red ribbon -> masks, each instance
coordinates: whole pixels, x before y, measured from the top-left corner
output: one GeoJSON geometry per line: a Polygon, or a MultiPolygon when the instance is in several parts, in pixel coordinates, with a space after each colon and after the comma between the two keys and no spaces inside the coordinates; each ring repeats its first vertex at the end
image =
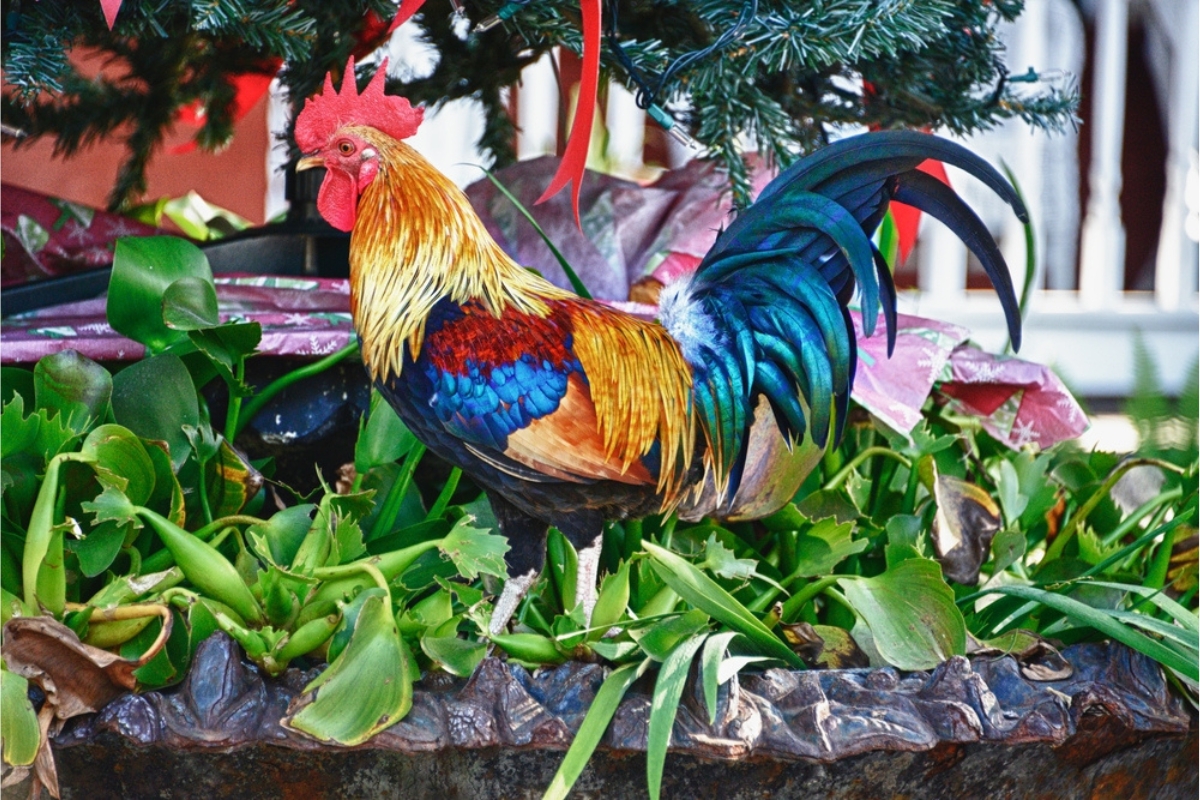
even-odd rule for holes
{"type": "Polygon", "coordinates": [[[579,197],[593,128],[598,88],[601,26],[601,0],[580,0],[583,32],[583,50],[580,83],[575,115],[566,147],[558,169],[544,193],[536,202],[540,204],[548,200],[564,188],[568,182],[572,183],[572,206],[577,224],[581,228],[579,209],[579,197]]]}

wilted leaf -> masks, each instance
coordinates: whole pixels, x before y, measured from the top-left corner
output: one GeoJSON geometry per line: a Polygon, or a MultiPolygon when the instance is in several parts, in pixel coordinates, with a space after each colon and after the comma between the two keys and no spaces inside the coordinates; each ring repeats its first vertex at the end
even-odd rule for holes
{"type": "Polygon", "coordinates": [[[980,568],[988,556],[992,539],[1000,527],[1000,510],[988,494],[980,487],[949,475],[938,475],[935,484],[935,497],[938,509],[932,529],[934,546],[947,579],[966,585],[975,585],[978,581],[980,568]]]}
{"type": "Polygon", "coordinates": [[[883,574],[871,578],[843,577],[838,582],[859,618],[872,632],[875,647],[886,661],[899,669],[914,670],[932,668],[952,655],[963,654],[966,642],[966,627],[961,613],[955,603],[954,593],[943,579],[938,564],[931,560],[914,558],[903,561],[883,574]]]}
{"type": "Polygon", "coordinates": [[[351,746],[361,744],[404,717],[412,705],[412,675],[410,671],[410,656],[397,628],[386,598],[372,594],[363,604],[349,644],[337,659],[306,687],[304,694],[294,700],[281,724],[321,741],[351,746]]]}
{"type": "Polygon", "coordinates": [[[1057,648],[1046,639],[1030,631],[1017,629],[986,640],[979,640],[969,637],[967,655],[993,657],[1011,654],[1017,661],[1023,676],[1030,680],[1043,681],[1063,680],[1073,675],[1073,667],[1061,654],[1057,648]]]}
{"type": "Polygon", "coordinates": [[[215,457],[206,464],[209,472],[207,487],[212,516],[216,518],[236,514],[256,495],[263,485],[263,476],[246,458],[222,438],[215,457]]]}
{"type": "MultiPolygon", "coordinates": [[[[119,695],[136,688],[135,670],[155,656],[165,644],[171,625],[167,623],[162,636],[138,659],[128,659],[82,643],[71,629],[48,616],[13,618],[4,627],[3,656],[8,669],[38,684],[44,691],[57,719],[63,721],[80,714],[95,712],[119,695]]],[[[169,612],[163,607],[164,620],[170,620],[169,612]]]]}

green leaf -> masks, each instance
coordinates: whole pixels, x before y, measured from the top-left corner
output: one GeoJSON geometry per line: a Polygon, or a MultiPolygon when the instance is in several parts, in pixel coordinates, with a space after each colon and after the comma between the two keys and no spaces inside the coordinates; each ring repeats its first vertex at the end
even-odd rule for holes
{"type": "Polygon", "coordinates": [[[113,413],[115,420],[143,438],[162,441],[167,444],[172,463],[177,471],[187,459],[190,451],[189,440],[183,426],[197,427],[201,423],[196,391],[189,373],[181,360],[176,355],[160,355],[137,362],[118,372],[113,379],[113,413]]]}
{"type": "Polygon", "coordinates": [[[662,580],[687,602],[718,620],[743,633],[758,651],[798,668],[804,666],[799,658],[756,617],[718,584],[680,556],[645,540],[642,544],[650,556],[652,567],[662,580]]]}
{"type": "Polygon", "coordinates": [[[701,658],[701,677],[706,707],[709,714],[708,720],[710,725],[715,725],[719,687],[721,683],[719,679],[719,669],[725,653],[733,639],[742,634],[732,631],[727,631],[710,636],[705,642],[701,658]]]}
{"type": "Polygon", "coordinates": [[[377,389],[372,389],[368,414],[360,422],[360,431],[355,447],[355,469],[360,474],[364,474],[376,467],[392,463],[408,454],[417,440],[390,405],[377,389]]]}
{"type": "Polygon", "coordinates": [[[723,578],[745,582],[749,580],[756,575],[757,560],[748,558],[738,559],[733,551],[724,546],[715,534],[710,534],[705,546],[705,560],[698,565],[701,569],[706,569],[723,578]]]}
{"type": "Polygon", "coordinates": [[[444,538],[439,546],[440,551],[451,559],[460,575],[472,581],[481,573],[498,577],[507,577],[507,569],[504,557],[509,548],[506,538],[474,527],[471,517],[462,517],[444,538]]]}
{"type": "Polygon", "coordinates": [[[164,299],[169,287],[182,278],[194,278],[212,284],[212,272],[202,251],[182,238],[166,236],[119,238],[116,248],[108,295],[107,314],[110,325],[118,332],[146,346],[149,355],[161,354],[169,346],[188,340],[185,332],[169,328],[164,321],[164,299]]]}
{"type": "Polygon", "coordinates": [[[920,518],[913,515],[898,514],[889,519],[885,527],[887,535],[887,544],[884,549],[888,569],[909,558],[921,558],[926,556],[925,537],[924,527],[920,518]]]}
{"type": "Polygon", "coordinates": [[[17,396],[21,396],[24,401],[24,405],[32,408],[36,407],[34,376],[31,370],[19,367],[9,366],[0,366],[0,404],[7,405],[17,396]]]}
{"type": "Polygon", "coordinates": [[[189,338],[199,351],[203,353],[234,395],[244,397],[252,394],[251,388],[238,376],[240,363],[248,356],[254,353],[261,340],[262,328],[258,322],[232,323],[188,332],[189,338]]]}
{"type": "Polygon", "coordinates": [[[847,557],[864,551],[868,546],[868,542],[864,540],[855,541],[852,537],[854,525],[850,522],[839,523],[836,518],[825,518],[815,523],[807,530],[797,536],[795,548],[797,561],[797,566],[794,572],[788,577],[789,581],[801,577],[810,577],[828,574],[847,557]]]}
{"type": "Polygon", "coordinates": [[[468,677],[473,674],[478,665],[486,655],[487,645],[486,641],[470,641],[453,636],[423,636],[420,641],[422,650],[448,673],[460,677],[468,677]]]}
{"type": "Polygon", "coordinates": [[[696,652],[707,638],[706,634],[693,636],[678,643],[664,661],[654,687],[648,726],[646,755],[647,763],[647,784],[651,800],[658,800],[661,792],[662,775],[674,721],[692,660],[696,652]]]}
{"type": "Polygon", "coordinates": [[[595,697],[559,768],[543,796],[543,800],[564,800],[590,759],[629,687],[644,671],[649,662],[645,661],[640,664],[630,664],[617,668],[605,680],[595,697]]]}
{"type": "Polygon", "coordinates": [[[313,522],[313,513],[317,507],[312,504],[304,504],[289,507],[278,512],[266,521],[249,526],[246,530],[247,541],[257,555],[270,564],[285,566],[291,565],[313,522]]]}
{"type": "Polygon", "coordinates": [[[0,669],[0,700],[5,711],[0,717],[0,736],[2,740],[3,762],[10,766],[28,766],[33,763],[41,743],[37,715],[28,696],[28,680],[5,669],[0,669]]]}
{"type": "Polygon", "coordinates": [[[983,590],[981,594],[994,592],[1037,602],[1062,613],[1077,624],[1093,628],[1195,681],[1200,680],[1200,663],[1195,652],[1185,655],[1134,629],[1115,617],[1111,610],[1098,609],[1069,597],[1032,586],[1006,585],[983,590]]]}
{"type": "Polygon", "coordinates": [[[113,389],[113,379],[107,370],[74,350],[67,349],[44,357],[38,361],[34,369],[34,381],[37,406],[46,410],[49,418],[61,413],[63,422],[77,434],[84,433],[89,427],[107,416],[113,389]]]}
{"type": "Polygon", "coordinates": [[[1000,573],[1019,560],[1026,552],[1027,540],[1025,532],[1017,528],[1010,527],[1000,530],[996,535],[991,544],[992,555],[994,563],[992,571],[993,575],[1000,573]]]}
{"type": "MultiPolygon", "coordinates": [[[[16,454],[26,450],[35,451],[44,411],[40,414],[35,411],[27,416],[25,412],[25,398],[19,394],[14,394],[11,400],[6,402],[0,412],[0,458],[7,459],[16,454]]],[[[74,436],[73,432],[68,430],[69,435],[74,436]]]]}
{"type": "Polygon", "coordinates": [[[152,497],[157,479],[155,467],[150,455],[141,441],[132,431],[120,425],[106,424],[95,428],[82,443],[81,452],[91,459],[101,485],[119,489],[133,505],[143,505],[152,497]]]}
{"type": "Polygon", "coordinates": [[[263,485],[263,476],[237,451],[222,437],[215,456],[206,463],[208,473],[207,488],[211,512],[214,519],[239,513],[250,499],[254,497],[263,485]]]}
{"type": "Polygon", "coordinates": [[[404,717],[412,706],[412,687],[411,656],[399,633],[386,597],[370,595],[359,613],[349,645],[324,672],[306,686],[295,710],[282,720],[282,725],[306,734],[320,741],[348,746],[361,744],[404,717]]]}
{"type": "Polygon", "coordinates": [[[838,582],[859,618],[869,627],[880,655],[890,664],[904,670],[930,669],[953,655],[963,655],[966,644],[966,627],[961,613],[955,604],[954,593],[942,578],[940,566],[930,559],[906,559],[883,574],[871,578],[841,577],[838,582]]]}
{"type": "Polygon", "coordinates": [[[188,276],[174,281],[164,289],[162,298],[161,315],[164,324],[172,330],[189,331],[216,326],[219,322],[217,294],[211,278],[207,279],[188,276]]]}
{"type": "Polygon", "coordinates": [[[589,641],[598,640],[625,615],[630,597],[629,580],[631,562],[622,562],[618,571],[604,578],[592,616],[591,622],[592,632],[586,636],[589,641]]]}
{"type": "Polygon", "coordinates": [[[629,633],[648,656],[657,661],[665,661],[680,642],[692,638],[707,628],[710,622],[709,615],[697,609],[693,609],[682,615],[660,622],[648,627],[631,628],[629,633]]]}

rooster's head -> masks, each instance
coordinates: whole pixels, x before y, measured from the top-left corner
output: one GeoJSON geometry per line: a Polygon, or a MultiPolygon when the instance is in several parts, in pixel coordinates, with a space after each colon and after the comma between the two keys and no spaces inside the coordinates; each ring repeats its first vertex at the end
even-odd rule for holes
{"type": "Polygon", "coordinates": [[[309,99],[296,120],[295,139],[304,156],[297,164],[298,170],[324,166],[327,172],[318,196],[318,210],[333,227],[349,232],[354,226],[359,195],[375,177],[379,168],[379,146],[370,142],[365,128],[373,129],[396,140],[402,140],[415,134],[422,120],[424,110],[413,107],[407,99],[384,94],[386,59],[361,94],[357,90],[355,79],[355,64],[352,56],[345,67],[341,92],[335,91],[332,74],[327,75],[323,93],[309,99]]]}

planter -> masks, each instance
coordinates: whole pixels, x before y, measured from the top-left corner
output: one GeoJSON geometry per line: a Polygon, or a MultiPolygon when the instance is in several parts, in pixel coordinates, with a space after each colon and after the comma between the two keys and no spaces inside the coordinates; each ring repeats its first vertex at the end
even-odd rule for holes
{"type": "MultiPolygon", "coordinates": [[[[979,797],[1195,797],[1197,720],[1170,690],[1158,665],[1118,644],[1082,644],[1063,651],[1074,673],[1062,680],[1031,681],[1014,658],[950,659],[932,672],[900,673],[892,669],[791,672],[778,669],[745,676],[723,689],[716,725],[708,726],[699,696],[685,694],[664,779],[666,797],[778,798],[979,797]]],[[[418,686],[410,715],[358,749],[326,747],[280,727],[279,720],[309,676],[292,669],[279,681],[265,681],[227,637],[220,633],[204,643],[186,682],[172,690],[120,697],[100,712],[69,726],[55,746],[64,798],[290,798],[537,797],[549,783],[606,670],[594,664],[574,663],[533,673],[490,657],[469,681],[424,680],[418,686]]],[[[645,795],[645,739],[650,694],[636,685],[618,711],[600,748],[576,786],[577,796],[640,797],[645,795]]]]}

